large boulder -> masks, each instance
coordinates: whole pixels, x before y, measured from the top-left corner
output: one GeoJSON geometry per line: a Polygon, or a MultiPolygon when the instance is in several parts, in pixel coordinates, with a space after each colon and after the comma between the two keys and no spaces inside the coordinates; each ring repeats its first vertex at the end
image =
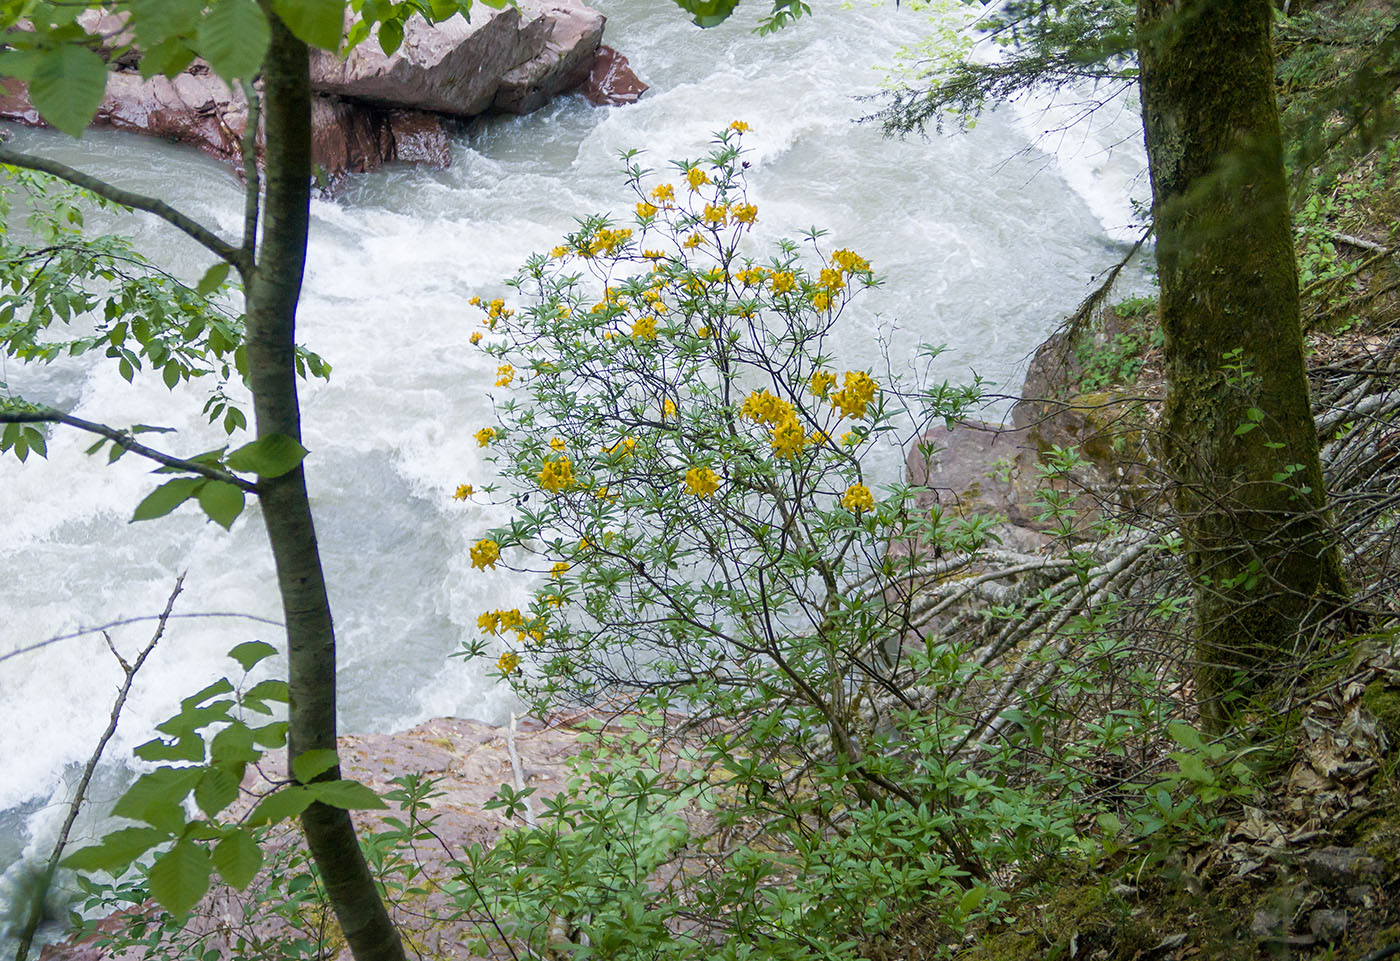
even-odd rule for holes
{"type": "Polygon", "coordinates": [[[521,0],[517,5],[495,10],[476,6],[471,22],[459,16],[434,26],[415,16],[407,22],[401,46],[391,55],[385,55],[374,35],[343,58],[325,51],[313,51],[311,66],[312,86],[318,92],[389,106],[428,110],[468,118],[494,108],[523,113],[539,107],[550,97],[578,85],[586,77],[600,42],[605,18],[600,13],[572,0],[542,3],[537,0],[521,0]]]}
{"type": "Polygon", "coordinates": [[[588,77],[581,87],[582,94],[592,103],[599,106],[634,104],[649,87],[631,69],[627,58],[610,46],[600,45],[588,77]]]}

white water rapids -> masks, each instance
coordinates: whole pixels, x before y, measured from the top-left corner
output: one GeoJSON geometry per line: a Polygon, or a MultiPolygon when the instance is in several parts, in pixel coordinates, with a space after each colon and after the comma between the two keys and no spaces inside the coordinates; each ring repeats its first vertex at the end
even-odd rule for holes
{"type": "MultiPolygon", "coordinates": [[[[334,200],[316,200],[299,338],[334,364],[332,379],[302,386],[308,474],[339,637],[342,730],[393,730],[442,714],[502,720],[510,698],[473,666],[449,659],[486,608],[523,606],[528,585],[506,573],[472,571],[466,547],[503,514],[449,498],[456,484],[488,479],[472,433],[486,422],[494,364],[465,343],[478,318],[466,298],[505,294],[502,282],[533,251],[549,249],[584,214],[632,207],[620,175],[619,151],[643,147],[652,166],[708,152],[710,133],[743,118],[761,238],[797,237],[813,224],[829,229],[829,247],[851,247],[869,259],[888,284],[858,297],[837,344],[844,367],[880,367],[881,341],[900,365],[923,343],[948,344],[937,374],[962,381],[974,370],[1003,390],[1016,391],[1028,353],[1088,291],[1092,275],[1120,259],[1131,220],[1130,193],[1143,200],[1141,144],[1131,106],[1106,116],[1053,155],[1025,148],[1051,122],[1023,109],[985,117],[972,133],[896,143],[851,120],[876,108],[852,97],[877,91],[881,66],[922,29],[920,16],[893,7],[840,9],[834,3],[772,37],[756,37],[757,6],[703,33],[665,0],[617,0],[606,35],[653,88],[637,106],[601,109],[569,96],[530,116],[482,121],[456,138],[450,170],[398,168],[356,179],[334,200]]],[[[160,481],[133,455],[112,466],[83,454],[93,438],[62,429],[50,433],[48,460],[0,460],[0,654],[111,621],[160,612],[179,571],[189,571],[176,613],[238,612],[277,619],[280,611],[262,526],[254,507],[227,534],[187,506],[164,520],[128,525],[133,506],[160,481]]],[[[106,723],[121,672],[99,634],[88,633],[0,662],[0,870],[23,854],[45,857],[77,774],[106,723]]],[[[16,131],[18,148],[51,155],[171,203],[234,237],[241,219],[241,187],[228,170],[187,150],[128,136],[94,133],[77,142],[46,132],[16,131]]],[[[188,618],[174,621],[138,680],[90,802],[108,808],[124,777],[130,752],[185,696],[232,667],[223,652],[251,637],[281,644],[277,629],[245,619],[188,618]]],[[[180,429],[155,442],[188,455],[226,442],[202,420],[199,385],[168,392],[154,375],[127,386],[112,364],[96,360],[35,369],[9,364],[0,375],[16,392],[116,426],[150,422],[180,429]]],[[[145,216],[120,222],[152,258],[185,278],[198,278],[209,258],[169,228],[145,216]]],[[[153,625],[143,622],[112,629],[114,643],[128,657],[148,639],[153,625]]]]}

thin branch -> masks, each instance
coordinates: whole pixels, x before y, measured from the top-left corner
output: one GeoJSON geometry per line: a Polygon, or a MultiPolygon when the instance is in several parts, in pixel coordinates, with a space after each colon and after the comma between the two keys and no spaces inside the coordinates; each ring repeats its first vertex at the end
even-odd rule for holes
{"type": "Polygon", "coordinates": [[[43,914],[43,907],[72,828],[78,815],[93,774],[106,746],[114,734],[135,677],[162,637],[175,602],[182,590],[186,572],[180,574],[150,640],[140,652],[134,662],[129,664],[117,653],[109,635],[103,632],[109,647],[121,666],[125,676],[111,711],[109,722],[94,751],[88,760],[68,808],[68,812],[31,901],[25,926],[20,935],[14,961],[25,961],[43,914]]]}
{"type": "MultiPolygon", "coordinates": [[[[0,656],[0,663],[18,656],[40,650],[57,643],[86,636],[95,633],[104,633],[110,629],[159,618],[155,614],[121,619],[95,627],[83,628],[73,632],[48,638],[7,652],[0,656]]],[[[186,614],[171,614],[168,619],[223,618],[243,619],[283,628],[284,622],[278,620],[240,612],[198,612],[186,614]]]]}
{"type": "MultiPolygon", "coordinates": [[[[260,103],[256,89],[250,81],[244,80],[241,84],[247,106],[247,119],[240,146],[245,178],[245,206],[243,235],[241,249],[244,264],[250,269],[255,265],[256,257],[257,229],[260,213],[260,197],[261,183],[256,151],[256,142],[260,119],[260,103]]],[[[243,279],[246,284],[251,278],[245,275],[243,279]]],[[[243,265],[239,264],[240,273],[244,271],[243,265]]]]}
{"type": "Polygon", "coordinates": [[[43,407],[30,411],[0,412],[0,423],[60,423],[103,436],[119,447],[169,467],[203,476],[210,479],[234,485],[247,492],[257,494],[259,490],[256,484],[223,469],[206,464],[174,457],[146,446],[134,440],[130,433],[101,424],[81,419],[54,409],[43,407]]]}
{"type": "Polygon", "coordinates": [[[127,207],[151,213],[185,233],[219,257],[242,271],[247,260],[245,252],[229,244],[207,228],[163,201],[117,187],[60,162],[14,151],[0,144],[0,163],[49,174],[106,199],[127,207]]]}

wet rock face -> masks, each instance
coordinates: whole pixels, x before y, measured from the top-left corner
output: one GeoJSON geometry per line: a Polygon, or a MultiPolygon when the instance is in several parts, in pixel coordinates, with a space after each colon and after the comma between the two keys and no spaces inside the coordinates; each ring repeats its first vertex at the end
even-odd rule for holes
{"type": "Polygon", "coordinates": [[[625,105],[636,102],[649,87],[631,70],[627,57],[606,45],[600,45],[592,68],[581,89],[585,97],[592,103],[599,106],[625,105]]]}
{"type": "MultiPolygon", "coordinates": [[[[311,65],[313,91],[313,160],[324,180],[333,183],[348,173],[371,171],[396,160],[445,167],[451,162],[444,117],[469,117],[488,112],[527,113],[588,80],[596,59],[606,18],[577,0],[522,0],[499,11],[479,6],[470,22],[459,16],[434,26],[417,17],[408,22],[400,49],[386,56],[373,36],[344,56],[313,50],[311,65]]],[[[192,146],[224,162],[242,167],[241,140],[247,121],[247,107],[241,92],[230,90],[199,60],[177,77],[143,80],[136,70],[139,60],[121,17],[93,12],[85,26],[117,60],[94,125],[143,133],[192,146]]],[[[10,80],[0,92],[0,118],[36,126],[43,124],[22,82],[10,80]]]]}

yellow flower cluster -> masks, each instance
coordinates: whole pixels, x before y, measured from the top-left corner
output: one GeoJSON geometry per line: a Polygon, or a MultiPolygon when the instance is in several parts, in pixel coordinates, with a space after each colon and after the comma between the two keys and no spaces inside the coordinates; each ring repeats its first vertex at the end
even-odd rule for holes
{"type": "Polygon", "coordinates": [[[584,258],[592,258],[601,254],[606,255],[612,255],[629,240],[632,234],[632,229],[620,229],[600,228],[592,238],[587,241],[579,251],[584,258]]]}
{"type": "Polygon", "coordinates": [[[841,249],[834,252],[831,257],[831,261],[848,273],[866,272],[870,270],[870,263],[849,249],[841,249]]]}
{"type": "Polygon", "coordinates": [[[475,331],[470,336],[469,340],[472,345],[478,345],[482,339],[483,336],[480,331],[475,331]]]}
{"type": "Polygon", "coordinates": [[[800,455],[807,440],[805,430],[794,416],[774,426],[772,433],[771,446],[774,454],[781,458],[790,459],[800,455]]]}
{"type": "Polygon", "coordinates": [[[682,242],[682,246],[687,249],[693,249],[702,245],[705,241],[703,236],[697,232],[694,232],[682,242]]]}
{"type": "Polygon", "coordinates": [[[697,167],[691,167],[686,174],[688,184],[691,191],[696,191],[702,186],[711,183],[708,175],[697,167]]]}
{"type": "Polygon", "coordinates": [[[796,276],[791,272],[785,271],[781,271],[773,274],[770,281],[770,288],[773,294],[778,294],[790,292],[796,290],[796,276]]]}
{"type": "Polygon", "coordinates": [[[634,323],[631,332],[633,338],[645,340],[656,340],[656,317],[647,315],[639,318],[634,323]]]}
{"type": "Polygon", "coordinates": [[[687,492],[701,498],[707,498],[717,491],[720,485],[719,478],[712,469],[692,467],[685,473],[684,484],[687,492]]]}
{"type": "Polygon", "coordinates": [[[557,578],[572,568],[570,563],[560,561],[553,564],[550,571],[550,576],[557,578]]]}
{"type": "Polygon", "coordinates": [[[735,278],[741,283],[747,286],[757,286],[762,284],[766,276],[764,269],[756,268],[747,268],[739,271],[735,274],[735,278]]]}
{"type": "Polygon", "coordinates": [[[666,258],[666,254],[664,251],[647,249],[643,251],[642,255],[644,259],[658,261],[666,258]]]}
{"type": "Polygon", "coordinates": [[[735,120],[729,125],[729,129],[742,134],[743,133],[748,132],[752,129],[747,122],[740,120],[735,120]]]}
{"type": "Polygon", "coordinates": [[[508,675],[517,670],[521,662],[520,658],[517,654],[507,651],[498,657],[497,666],[498,670],[504,675],[508,675]]]}
{"type": "Polygon", "coordinates": [[[646,201],[641,201],[636,204],[636,211],[638,216],[644,218],[649,218],[655,216],[659,208],[655,205],[646,201]]]}
{"type": "Polygon", "coordinates": [[[795,418],[795,411],[790,403],[772,394],[765,388],[748,396],[741,407],[740,417],[757,423],[773,426],[795,418]]]}
{"type": "Polygon", "coordinates": [[[500,556],[499,545],[492,539],[482,539],[470,548],[469,552],[473,568],[479,569],[494,568],[500,556]]]}
{"type": "Polygon", "coordinates": [[[728,208],[722,204],[716,204],[706,203],[704,207],[703,218],[706,223],[718,225],[723,225],[727,222],[728,214],[728,208]]]}
{"type": "Polygon", "coordinates": [[[668,205],[674,202],[674,187],[669,184],[660,184],[652,190],[650,195],[652,199],[663,205],[668,205]]]}
{"type": "Polygon", "coordinates": [[[858,514],[863,511],[873,509],[874,503],[871,491],[863,484],[858,483],[850,486],[840,499],[840,505],[853,512],[858,514]]]}
{"type": "Polygon", "coordinates": [[[677,408],[672,399],[666,398],[663,403],[662,408],[663,419],[675,418],[677,414],[677,408]]]}
{"type": "Polygon", "coordinates": [[[636,446],[637,441],[634,436],[628,435],[611,445],[604,445],[599,448],[601,453],[610,455],[620,452],[625,455],[631,453],[636,446]]]}
{"type": "Polygon", "coordinates": [[[485,322],[490,329],[494,330],[498,320],[508,319],[514,315],[514,311],[506,310],[504,300],[500,298],[494,299],[485,305],[479,296],[474,296],[469,299],[468,304],[486,309],[487,315],[485,322]]]}
{"type": "Polygon", "coordinates": [[[755,223],[758,212],[758,208],[752,204],[743,203],[731,205],[729,211],[731,219],[735,222],[747,225],[755,223]]]}
{"type": "Polygon", "coordinates": [[[814,396],[825,399],[828,395],[830,388],[836,384],[836,377],[829,372],[818,370],[811,375],[809,386],[809,392],[814,396]]]}
{"type": "Polygon", "coordinates": [[[453,499],[458,500],[465,500],[473,496],[474,492],[473,486],[469,484],[462,484],[457,487],[453,495],[453,499]]]}
{"type": "Polygon", "coordinates": [[[478,616],[477,623],[479,629],[485,633],[495,635],[505,630],[523,627],[524,620],[518,608],[510,610],[497,610],[484,612],[478,616]]]}
{"type": "Polygon", "coordinates": [[[497,378],[495,382],[495,386],[501,387],[510,385],[515,377],[515,370],[511,364],[506,364],[498,367],[497,378]]]}
{"type": "Polygon", "coordinates": [[[697,337],[701,339],[707,339],[712,333],[710,326],[702,326],[697,331],[697,337]]]}
{"type": "Polygon", "coordinates": [[[830,396],[831,403],[841,410],[841,416],[856,419],[865,418],[866,408],[879,388],[878,383],[866,373],[858,371],[854,372],[849,371],[844,374],[844,386],[830,396]]]}
{"type": "Polygon", "coordinates": [[[554,450],[560,452],[564,451],[567,446],[566,442],[563,438],[555,436],[549,442],[550,447],[554,450]]]}
{"type": "Polygon", "coordinates": [[[478,446],[485,447],[489,445],[496,436],[495,428],[485,427],[476,432],[474,436],[478,446]]]}
{"type": "Polygon", "coordinates": [[[566,490],[575,483],[575,479],[571,461],[568,457],[560,457],[545,462],[537,477],[542,488],[552,491],[566,490]]]}

